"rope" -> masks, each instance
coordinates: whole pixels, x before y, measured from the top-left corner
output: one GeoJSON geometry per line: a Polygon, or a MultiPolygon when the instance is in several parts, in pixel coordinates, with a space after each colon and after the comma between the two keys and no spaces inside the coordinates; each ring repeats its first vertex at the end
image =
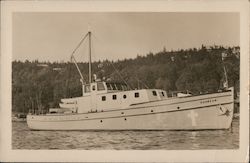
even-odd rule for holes
{"type": "MultiPolygon", "coordinates": [[[[115,71],[119,76],[121,79],[122,81],[123,79],[123,81],[129,88],[130,90],[131,88],[131,86],[127,83],[119,72],[112,63],[113,62],[110,62],[115,71]]],[[[94,35],[96,34],[92,34],[92,35],[97,41],[102,42],[94,35]]]]}
{"type": "Polygon", "coordinates": [[[128,89],[131,89],[130,85],[124,80],[119,72],[112,63],[111,61],[112,68],[113,67],[116,72],[127,86],[130,88],[128,89]]]}
{"type": "Polygon", "coordinates": [[[77,50],[81,45],[87,37],[88,35],[88,33],[86,34],[85,35],[80,41],[76,47],[71,54],[71,63],[73,61],[80,75],[81,79],[82,83],[84,79],[82,74],[78,66],[75,58],[74,55],[77,50]]]}
{"type": "Polygon", "coordinates": [[[72,54],[71,60],[72,59],[80,75],[82,81],[82,83],[84,79],[79,67],[78,66],[75,58],[72,54]]]}
{"type": "Polygon", "coordinates": [[[88,33],[86,34],[85,35],[80,41],[76,47],[71,54],[72,57],[73,55],[83,42],[86,38],[88,35],[88,33]]]}
{"type": "Polygon", "coordinates": [[[141,83],[148,89],[149,88],[143,81],[139,80],[140,79],[136,77],[137,80],[141,83]]]}

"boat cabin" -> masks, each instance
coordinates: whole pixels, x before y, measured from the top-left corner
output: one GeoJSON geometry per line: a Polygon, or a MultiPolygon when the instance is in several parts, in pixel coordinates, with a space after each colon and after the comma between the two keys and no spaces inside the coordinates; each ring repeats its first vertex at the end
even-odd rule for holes
{"type": "Polygon", "coordinates": [[[62,103],[59,104],[61,108],[66,108],[71,110],[71,112],[75,113],[96,112],[100,112],[110,110],[127,108],[131,105],[134,105],[139,103],[143,103],[160,100],[168,97],[166,91],[158,89],[148,89],[132,90],[125,84],[117,82],[110,82],[98,81],[90,84],[83,84],[83,95],[80,97],[61,99],[62,103]]]}

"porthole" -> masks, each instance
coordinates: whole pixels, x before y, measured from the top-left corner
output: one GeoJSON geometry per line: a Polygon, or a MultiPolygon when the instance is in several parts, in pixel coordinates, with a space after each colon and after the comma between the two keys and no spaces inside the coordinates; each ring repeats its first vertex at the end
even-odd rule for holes
{"type": "Polygon", "coordinates": [[[125,121],[128,119],[124,118],[125,121]]]}
{"type": "Polygon", "coordinates": [[[179,105],[177,108],[178,109],[180,109],[179,105]]]}
{"type": "Polygon", "coordinates": [[[106,96],[102,96],[102,101],[106,101],[106,96]]]}
{"type": "Polygon", "coordinates": [[[128,97],[125,95],[123,95],[123,98],[126,99],[128,97]]]}
{"type": "Polygon", "coordinates": [[[100,120],[101,123],[104,121],[100,120]]]}
{"type": "Polygon", "coordinates": [[[121,114],[124,114],[124,112],[121,112],[121,114]]]}
{"type": "Polygon", "coordinates": [[[151,112],[154,112],[152,109],[151,112]]]}
{"type": "Polygon", "coordinates": [[[117,99],[117,95],[113,95],[113,100],[116,100],[117,99]]]}

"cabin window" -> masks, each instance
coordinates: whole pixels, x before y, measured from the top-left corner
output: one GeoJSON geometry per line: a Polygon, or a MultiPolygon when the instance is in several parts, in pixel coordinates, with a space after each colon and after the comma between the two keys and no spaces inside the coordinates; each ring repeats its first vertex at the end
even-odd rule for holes
{"type": "Polygon", "coordinates": [[[90,91],[90,85],[85,85],[85,93],[89,93],[90,91]]]}
{"type": "Polygon", "coordinates": [[[113,100],[116,100],[117,99],[117,95],[113,95],[113,100]]]}
{"type": "Polygon", "coordinates": [[[153,95],[153,96],[157,96],[157,92],[156,91],[152,91],[153,95]]]}
{"type": "Polygon", "coordinates": [[[135,94],[135,98],[138,98],[139,96],[139,92],[136,92],[135,94]]]}
{"type": "Polygon", "coordinates": [[[97,90],[100,91],[105,90],[104,84],[100,82],[98,83],[97,84],[97,90]]]}
{"type": "Polygon", "coordinates": [[[102,96],[102,101],[106,101],[106,96],[102,96]]]}
{"type": "Polygon", "coordinates": [[[92,86],[92,87],[93,92],[94,91],[96,90],[95,85],[92,86]]]}
{"type": "Polygon", "coordinates": [[[123,95],[123,98],[126,99],[128,97],[125,95],[123,95]]]}

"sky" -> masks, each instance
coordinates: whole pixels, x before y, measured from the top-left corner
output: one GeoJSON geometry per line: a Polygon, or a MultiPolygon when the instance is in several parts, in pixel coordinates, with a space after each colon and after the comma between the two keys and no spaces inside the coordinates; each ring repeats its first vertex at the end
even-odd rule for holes
{"type": "MultiPolygon", "coordinates": [[[[134,58],[138,55],[145,55],[151,52],[155,53],[161,51],[165,47],[167,51],[180,49],[199,48],[202,44],[208,46],[218,45],[229,46],[239,46],[240,35],[239,18],[239,14],[235,13],[184,13],[154,12],[135,12],[125,13],[121,12],[99,13],[95,12],[89,13],[79,12],[59,12],[55,13],[49,12],[18,12],[13,14],[12,24],[13,42],[13,53],[12,60],[18,60],[23,61],[28,60],[51,61],[65,62],[70,61],[71,53],[86,33],[91,29],[92,35],[92,60],[96,61],[101,60],[115,60],[129,58],[134,58]]],[[[88,43],[86,40],[74,55],[78,62],[88,62],[88,43]]]]}

